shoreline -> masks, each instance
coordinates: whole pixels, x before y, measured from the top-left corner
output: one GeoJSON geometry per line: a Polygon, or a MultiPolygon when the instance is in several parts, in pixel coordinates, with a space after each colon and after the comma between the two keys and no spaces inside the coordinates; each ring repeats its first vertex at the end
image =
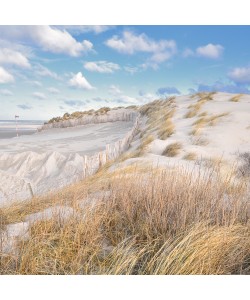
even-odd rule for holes
{"type": "MultiPolygon", "coordinates": [[[[16,137],[16,131],[12,130],[4,130],[0,129],[0,140],[9,139],[17,138],[16,137]]],[[[18,131],[19,137],[21,136],[30,135],[31,135],[37,132],[37,129],[22,129],[24,130],[20,130],[18,131]]]]}

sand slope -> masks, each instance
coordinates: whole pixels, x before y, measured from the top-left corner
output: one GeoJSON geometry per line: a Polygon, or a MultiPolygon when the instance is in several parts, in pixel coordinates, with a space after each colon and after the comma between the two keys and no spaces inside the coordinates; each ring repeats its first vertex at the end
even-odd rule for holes
{"type": "Polygon", "coordinates": [[[122,138],[133,127],[133,121],[126,122],[122,121],[86,125],[70,128],[59,128],[43,131],[30,136],[22,136],[18,138],[0,140],[0,204],[3,205],[17,199],[24,199],[31,196],[32,194],[39,195],[45,192],[59,188],[81,179],[83,175],[83,169],[84,155],[91,155],[97,152],[105,149],[106,144],[110,144],[122,138]]]}
{"type": "MultiPolygon", "coordinates": [[[[205,163],[214,162],[220,160],[226,165],[233,165],[235,162],[240,164],[239,153],[250,152],[250,95],[240,95],[238,102],[231,101],[237,94],[221,93],[217,93],[211,96],[212,99],[204,102],[201,106],[196,115],[186,118],[187,114],[191,110],[190,106],[196,105],[200,98],[199,96],[177,96],[171,106],[175,111],[171,119],[174,126],[174,133],[170,136],[166,138],[160,138],[159,133],[163,123],[167,119],[162,120],[162,113],[169,108],[165,104],[161,105],[155,104],[152,110],[159,110],[151,121],[152,125],[148,124],[148,116],[143,116],[144,124],[141,128],[142,135],[134,142],[130,152],[134,152],[147,136],[153,136],[153,141],[149,143],[141,156],[127,160],[121,165],[128,165],[138,162],[143,164],[148,163],[165,167],[169,167],[178,165],[193,170],[197,165],[199,166],[205,163]],[[178,154],[172,157],[162,154],[166,147],[176,142],[182,144],[178,154]],[[185,158],[189,153],[194,153],[195,160],[189,160],[185,158]],[[214,121],[207,122],[209,119],[214,121]],[[194,125],[198,122],[198,126],[194,125]]],[[[115,167],[122,167],[120,165],[115,167]]]]}

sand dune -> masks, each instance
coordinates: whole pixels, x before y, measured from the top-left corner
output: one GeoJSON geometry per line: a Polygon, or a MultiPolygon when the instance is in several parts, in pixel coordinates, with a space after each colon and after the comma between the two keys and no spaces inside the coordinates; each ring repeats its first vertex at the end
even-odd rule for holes
{"type": "Polygon", "coordinates": [[[59,128],[43,131],[30,136],[23,136],[13,139],[0,140],[0,204],[3,205],[17,199],[24,199],[32,196],[32,193],[39,195],[50,190],[62,187],[83,178],[83,171],[84,155],[91,155],[97,152],[105,149],[106,144],[111,144],[122,138],[133,127],[133,121],[127,122],[119,121],[112,123],[112,122],[97,124],[93,124],[68,128],[59,128]],[[33,189],[31,194],[30,187],[33,189]]]}

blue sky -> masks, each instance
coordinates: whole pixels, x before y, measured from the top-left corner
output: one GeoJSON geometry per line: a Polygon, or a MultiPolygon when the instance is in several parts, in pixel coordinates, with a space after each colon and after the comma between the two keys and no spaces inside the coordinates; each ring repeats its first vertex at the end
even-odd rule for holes
{"type": "Polygon", "coordinates": [[[16,113],[23,119],[41,119],[45,120],[64,113],[106,106],[121,106],[135,104],[142,104],[160,97],[176,94],[188,94],[192,92],[213,90],[237,93],[250,93],[250,26],[0,26],[0,119],[12,119],[16,113]]]}

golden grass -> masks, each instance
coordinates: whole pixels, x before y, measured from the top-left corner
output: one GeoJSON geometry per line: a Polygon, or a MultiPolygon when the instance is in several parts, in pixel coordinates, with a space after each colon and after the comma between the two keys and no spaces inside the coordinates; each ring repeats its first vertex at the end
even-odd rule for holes
{"type": "Polygon", "coordinates": [[[190,152],[186,154],[183,158],[186,160],[196,160],[197,158],[197,154],[194,152],[190,152]]]}
{"type": "Polygon", "coordinates": [[[73,207],[77,208],[79,200],[84,201],[85,197],[77,197],[81,189],[90,186],[95,189],[108,188],[110,193],[107,199],[100,194],[94,207],[88,204],[82,209],[77,209],[77,214],[63,223],[59,216],[52,219],[37,222],[29,229],[29,238],[18,242],[18,251],[15,255],[11,254],[0,254],[1,262],[1,274],[250,274],[250,254],[249,201],[246,197],[246,189],[244,185],[238,185],[236,190],[230,189],[229,181],[224,181],[219,177],[215,180],[211,180],[213,172],[196,176],[180,168],[173,170],[147,169],[142,172],[134,168],[132,172],[121,171],[114,176],[99,177],[95,176],[95,180],[88,180],[88,185],[83,182],[64,191],[64,198],[73,203],[73,207]]]}
{"type": "Polygon", "coordinates": [[[239,102],[241,97],[242,97],[243,94],[239,94],[235,96],[230,99],[230,101],[235,102],[239,102]]]}
{"type": "Polygon", "coordinates": [[[140,145],[137,150],[138,150],[138,154],[139,156],[144,154],[148,148],[149,144],[153,142],[155,138],[154,137],[153,135],[147,135],[149,136],[145,136],[142,140],[140,145]]]}
{"type": "Polygon", "coordinates": [[[202,99],[206,98],[208,100],[213,100],[213,95],[214,95],[218,92],[214,91],[212,92],[208,92],[210,93],[204,92],[199,92],[195,94],[191,95],[190,99],[191,98],[192,99],[196,97],[200,97],[198,98],[202,99]]]}
{"type": "Polygon", "coordinates": [[[203,159],[205,167],[215,169],[213,168],[218,168],[220,169],[222,165],[223,164],[225,163],[222,157],[215,156],[205,159],[203,159]]]}
{"type": "Polygon", "coordinates": [[[207,118],[206,121],[209,126],[213,126],[217,124],[220,118],[225,117],[223,116],[228,116],[229,114],[227,111],[226,113],[218,114],[207,118]]]}
{"type": "Polygon", "coordinates": [[[204,117],[208,115],[208,113],[206,111],[201,113],[197,116],[200,117],[204,117]]]}
{"type": "Polygon", "coordinates": [[[158,135],[160,139],[164,140],[168,138],[169,137],[174,134],[175,130],[175,127],[171,119],[169,117],[161,127],[159,131],[158,130],[158,135]]]}
{"type": "Polygon", "coordinates": [[[171,119],[174,115],[175,111],[175,97],[173,97],[166,100],[157,100],[151,103],[145,105],[141,107],[140,111],[142,115],[146,115],[148,119],[146,123],[147,127],[146,131],[151,133],[155,132],[155,134],[158,134],[161,139],[165,139],[170,136],[174,133],[174,125],[171,119]]]}
{"type": "Polygon", "coordinates": [[[168,156],[169,157],[173,157],[179,154],[180,151],[182,147],[182,144],[178,142],[174,142],[176,143],[169,144],[163,152],[162,155],[168,156]]]}
{"type": "Polygon", "coordinates": [[[223,114],[219,114],[210,116],[201,116],[191,125],[193,125],[193,129],[191,130],[190,135],[198,136],[201,132],[201,129],[205,127],[206,126],[215,126],[222,117],[229,115],[229,113],[221,113],[223,114]]]}
{"type": "Polygon", "coordinates": [[[190,97],[193,98],[197,96],[199,97],[199,99],[196,103],[189,106],[189,111],[186,113],[185,118],[192,118],[197,115],[203,105],[208,101],[213,100],[213,95],[217,92],[211,92],[209,93],[200,93],[194,94],[194,95],[190,97]]]}
{"type": "Polygon", "coordinates": [[[196,137],[192,139],[192,144],[194,145],[201,146],[205,146],[209,144],[209,142],[206,138],[199,136],[199,132],[198,130],[198,133],[196,135],[198,135],[198,136],[196,136],[196,137]]]}
{"type": "Polygon", "coordinates": [[[190,132],[189,134],[195,136],[201,135],[200,134],[200,128],[194,127],[190,132]]]}
{"type": "Polygon", "coordinates": [[[198,103],[193,104],[188,107],[190,110],[186,113],[185,118],[191,118],[197,115],[199,111],[203,105],[204,104],[205,104],[207,100],[205,99],[201,99],[196,102],[198,103]]]}

